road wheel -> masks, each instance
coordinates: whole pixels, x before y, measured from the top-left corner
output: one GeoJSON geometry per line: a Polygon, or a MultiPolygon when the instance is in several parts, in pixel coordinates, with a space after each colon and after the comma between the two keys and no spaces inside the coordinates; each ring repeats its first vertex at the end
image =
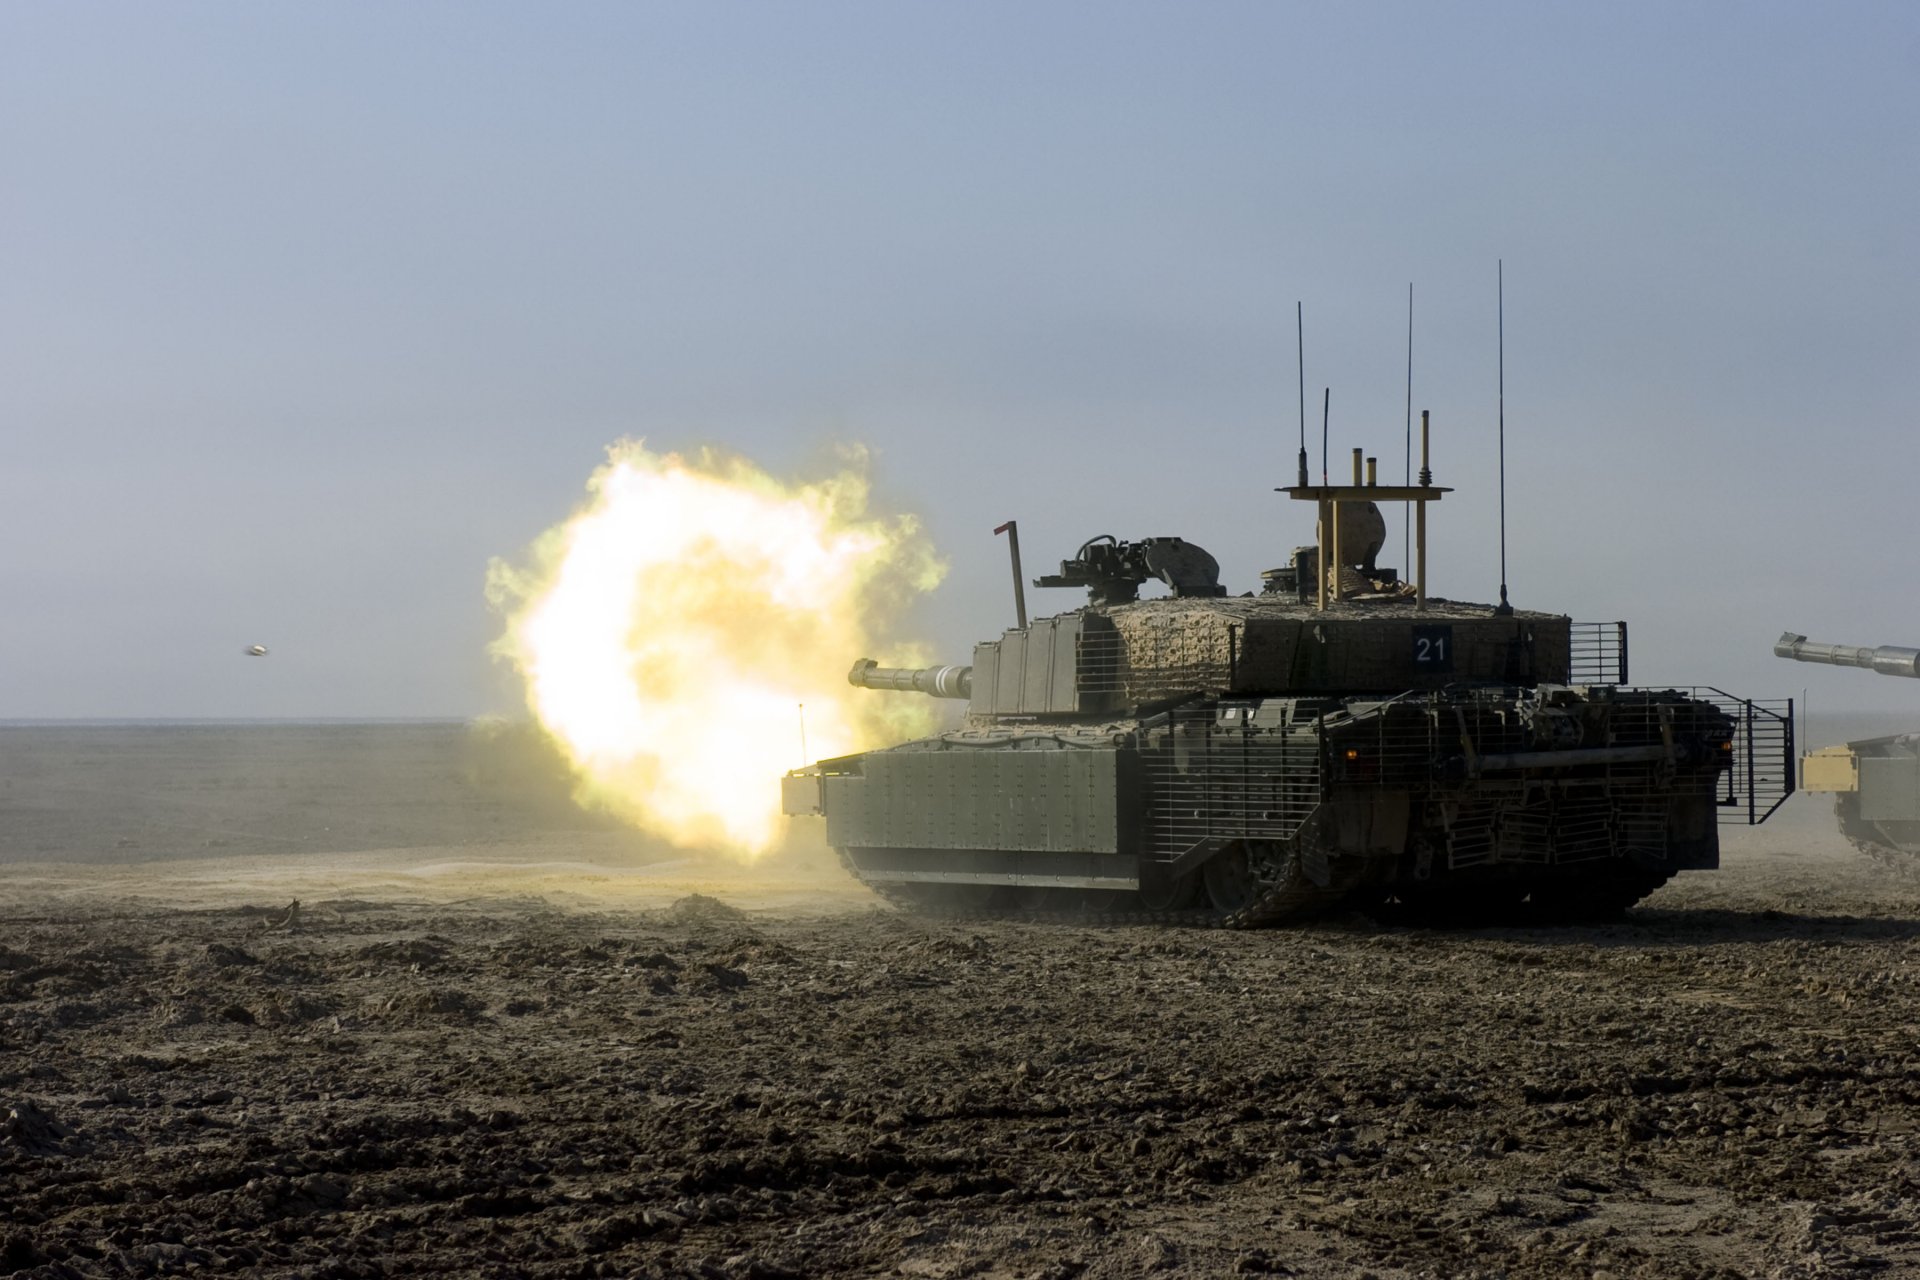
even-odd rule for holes
{"type": "Polygon", "coordinates": [[[1078,906],[1083,915],[1098,917],[1113,915],[1133,909],[1137,903],[1137,895],[1130,890],[1082,890],[1078,896],[1078,906]]]}
{"type": "Polygon", "coordinates": [[[1162,880],[1144,875],[1136,896],[1141,907],[1150,912],[1186,911],[1197,903],[1200,889],[1197,876],[1188,875],[1170,880],[1162,880]]]}
{"type": "Polygon", "coordinates": [[[1221,915],[1232,915],[1252,905],[1262,894],[1263,886],[1250,860],[1247,847],[1244,843],[1235,843],[1214,856],[1202,867],[1202,876],[1210,904],[1221,915]]]}

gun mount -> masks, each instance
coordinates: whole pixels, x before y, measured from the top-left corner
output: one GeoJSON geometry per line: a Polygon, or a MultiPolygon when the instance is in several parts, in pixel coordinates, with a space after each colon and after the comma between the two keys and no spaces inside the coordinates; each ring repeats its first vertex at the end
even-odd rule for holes
{"type": "Polygon", "coordinates": [[[1227,594],[1218,580],[1218,561],[1201,547],[1172,536],[1150,537],[1134,542],[1117,541],[1110,535],[1101,535],[1083,544],[1073,559],[1061,562],[1061,573],[1035,579],[1036,587],[1086,587],[1089,592],[1089,602],[1094,605],[1121,604],[1137,600],[1140,585],[1152,578],[1170,585],[1175,597],[1215,598],[1227,594]]]}
{"type": "Polygon", "coordinates": [[[1882,674],[1910,678],[1920,678],[1920,649],[1896,646],[1862,647],[1809,643],[1806,636],[1786,631],[1774,647],[1775,656],[1797,661],[1868,669],[1882,674]]]}

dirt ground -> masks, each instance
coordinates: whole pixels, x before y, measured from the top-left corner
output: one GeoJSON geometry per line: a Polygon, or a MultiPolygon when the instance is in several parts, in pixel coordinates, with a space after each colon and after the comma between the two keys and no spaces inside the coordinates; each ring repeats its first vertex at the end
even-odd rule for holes
{"type": "Polygon", "coordinates": [[[0,1275],[975,1276],[1920,1276],[1920,883],[1842,848],[1817,800],[1799,798],[1780,824],[1729,836],[1722,872],[1685,874],[1616,926],[1426,932],[1341,916],[1310,928],[1249,933],[917,919],[889,911],[805,847],[749,871],[691,861],[570,811],[495,745],[477,755],[465,730],[394,729],[387,735],[128,736],[128,731],[0,730],[0,1275]]]}

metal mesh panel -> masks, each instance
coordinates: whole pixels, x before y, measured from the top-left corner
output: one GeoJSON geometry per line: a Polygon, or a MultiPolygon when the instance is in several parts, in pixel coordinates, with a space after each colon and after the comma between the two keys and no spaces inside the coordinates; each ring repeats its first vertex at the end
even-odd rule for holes
{"type": "Polygon", "coordinates": [[[1500,814],[1497,831],[1495,860],[1505,862],[1548,862],[1553,854],[1553,836],[1556,818],[1552,803],[1543,801],[1525,807],[1510,809],[1500,814]]]}
{"type": "Polygon", "coordinates": [[[1610,622],[1575,622],[1570,624],[1570,683],[1589,685],[1603,684],[1624,685],[1628,678],[1628,657],[1627,624],[1623,621],[1610,622]]]}
{"type": "Polygon", "coordinates": [[[1574,862],[1625,854],[1664,859],[1674,851],[1669,825],[1673,802],[1688,795],[1716,801],[1721,821],[1758,822],[1775,808],[1792,786],[1791,711],[1785,707],[1733,698],[1714,690],[1616,689],[1586,699],[1514,689],[1481,689],[1408,696],[1377,703],[1349,701],[1325,717],[1329,785],[1403,789],[1438,805],[1435,821],[1446,830],[1445,856],[1453,869],[1493,862],[1574,862]]]}
{"type": "Polygon", "coordinates": [[[1457,869],[1491,863],[1495,860],[1494,820],[1497,812],[1492,806],[1465,807],[1454,819],[1448,829],[1447,842],[1447,857],[1450,868],[1457,869]]]}
{"type": "Polygon", "coordinates": [[[1616,803],[1611,797],[1599,797],[1565,800],[1557,806],[1551,855],[1554,862],[1566,863],[1612,856],[1615,852],[1615,821],[1616,803]]]}
{"type": "Polygon", "coordinates": [[[1615,818],[1619,846],[1622,852],[1633,851],[1647,856],[1664,858],[1668,850],[1669,807],[1663,797],[1624,798],[1616,805],[1615,818]]]}
{"type": "Polygon", "coordinates": [[[1752,722],[1755,758],[1770,763],[1756,778],[1772,785],[1785,719],[1761,707],[1709,691],[1619,689],[1591,699],[1546,700],[1522,690],[1487,689],[1434,695],[1412,695],[1380,703],[1352,701],[1326,717],[1327,740],[1336,757],[1350,746],[1378,764],[1381,781],[1402,784],[1476,776],[1527,766],[1579,769],[1589,777],[1620,777],[1646,772],[1647,761],[1663,756],[1702,764],[1685,753],[1704,742],[1725,740],[1731,732],[1744,754],[1743,723],[1752,722]],[[1570,752],[1564,762],[1547,761],[1545,753],[1570,752]]]}
{"type": "Polygon", "coordinates": [[[1287,727],[1256,726],[1237,708],[1182,708],[1170,716],[1166,729],[1153,734],[1144,760],[1151,796],[1147,826],[1149,856],[1168,861],[1203,842],[1242,839],[1286,840],[1294,835],[1321,801],[1321,740],[1311,722],[1287,727]]]}
{"type": "Polygon", "coordinates": [[[1694,697],[1714,705],[1733,721],[1732,766],[1722,776],[1716,797],[1717,811],[1722,824],[1755,825],[1766,820],[1795,790],[1795,748],[1792,700],[1744,700],[1714,688],[1690,690],[1694,697]]]}

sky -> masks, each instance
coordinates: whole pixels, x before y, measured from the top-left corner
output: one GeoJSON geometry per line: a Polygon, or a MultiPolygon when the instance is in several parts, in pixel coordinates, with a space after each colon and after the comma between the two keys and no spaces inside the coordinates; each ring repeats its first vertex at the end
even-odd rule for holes
{"type": "MultiPolygon", "coordinates": [[[[1920,686],[1773,659],[1782,629],[1830,642],[1920,645],[1912,526],[1920,395],[1920,8],[1909,4],[668,3],[0,3],[0,717],[476,716],[518,706],[513,678],[486,650],[502,625],[482,596],[486,569],[568,514],[611,441],[635,436],[662,450],[724,445],[781,474],[816,473],[838,444],[869,446],[878,504],[919,516],[952,570],[906,625],[955,662],[1012,621],[1001,521],[1018,518],[1031,577],[1093,535],[1181,535],[1212,550],[1236,593],[1313,536],[1307,508],[1272,493],[1292,478],[1298,429],[1295,304],[1304,306],[1308,398],[1330,387],[1333,456],[1364,446],[1391,476],[1404,464],[1409,284],[1414,296],[1412,407],[1433,411],[1435,480],[1457,490],[1432,512],[1431,584],[1439,595],[1489,601],[1499,587],[1497,271],[1504,262],[1508,584],[1515,605],[1631,624],[1635,680],[1920,713],[1920,686]]],[[[1028,593],[1036,613],[1078,605],[1067,593],[1028,593]]]]}

